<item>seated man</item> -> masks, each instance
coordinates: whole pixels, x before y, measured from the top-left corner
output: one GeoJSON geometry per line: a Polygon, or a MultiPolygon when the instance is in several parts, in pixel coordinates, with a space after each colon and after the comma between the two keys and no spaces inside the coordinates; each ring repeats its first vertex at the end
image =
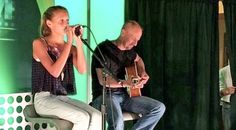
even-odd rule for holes
{"type": "Polygon", "coordinates": [[[92,61],[92,89],[93,99],[92,106],[101,111],[102,99],[102,94],[103,86],[107,85],[106,86],[106,92],[105,96],[106,102],[106,109],[108,126],[108,130],[124,130],[124,125],[122,111],[125,111],[142,114],[142,118],[137,121],[132,128],[132,130],[141,130],[139,129],[148,130],[152,130],[158,122],[164,113],[165,109],[165,105],[159,101],[144,96],[140,96],[130,97],[127,91],[127,88],[142,88],[144,84],[148,81],[149,77],[145,70],[145,67],[142,58],[135,52],[133,47],[137,46],[139,40],[142,34],[142,28],[137,22],[133,21],[127,21],[122,28],[120,35],[116,40],[111,41],[107,40],[99,44],[97,48],[95,49],[95,53],[100,59],[105,61],[108,68],[113,71],[114,76],[110,75],[106,76],[106,81],[102,80],[104,79],[103,67],[93,54],[92,61]],[[137,69],[138,77],[135,78],[139,80],[135,83],[130,79],[125,81],[125,68],[133,64],[135,62],[137,69]],[[101,56],[100,51],[102,52],[103,56],[101,56]]]}

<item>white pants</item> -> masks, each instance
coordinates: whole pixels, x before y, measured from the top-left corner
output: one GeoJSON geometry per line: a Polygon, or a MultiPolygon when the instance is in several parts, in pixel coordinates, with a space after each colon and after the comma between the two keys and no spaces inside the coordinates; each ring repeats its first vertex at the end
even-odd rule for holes
{"type": "Polygon", "coordinates": [[[35,109],[38,114],[42,116],[55,116],[69,121],[73,123],[74,124],[72,130],[101,130],[102,124],[102,119],[101,114],[99,111],[85,103],[81,101],[70,98],[67,96],[58,96],[52,95],[48,92],[39,92],[41,93],[36,93],[34,99],[34,103],[35,109]]]}

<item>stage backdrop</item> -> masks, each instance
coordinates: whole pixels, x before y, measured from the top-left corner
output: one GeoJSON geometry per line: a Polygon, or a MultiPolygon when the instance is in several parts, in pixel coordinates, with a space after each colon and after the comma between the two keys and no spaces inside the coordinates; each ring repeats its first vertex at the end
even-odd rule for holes
{"type": "Polygon", "coordinates": [[[40,21],[40,14],[39,7],[36,0],[20,0],[22,1],[14,0],[1,0],[0,3],[0,62],[0,93],[10,93],[26,91],[30,91],[31,81],[31,61],[32,49],[31,44],[33,39],[39,36],[38,28],[40,21]]]}

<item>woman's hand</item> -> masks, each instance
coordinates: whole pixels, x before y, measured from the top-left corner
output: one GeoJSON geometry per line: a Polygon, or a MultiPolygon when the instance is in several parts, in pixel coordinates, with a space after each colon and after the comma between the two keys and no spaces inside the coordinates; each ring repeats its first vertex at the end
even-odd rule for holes
{"type": "Polygon", "coordinates": [[[74,27],[68,26],[65,28],[65,32],[67,36],[67,43],[72,45],[74,32],[74,27]]]}

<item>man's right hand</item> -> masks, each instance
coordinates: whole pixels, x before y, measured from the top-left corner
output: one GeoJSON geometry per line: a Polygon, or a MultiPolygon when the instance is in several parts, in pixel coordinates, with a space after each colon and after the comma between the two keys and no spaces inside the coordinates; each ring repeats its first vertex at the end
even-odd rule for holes
{"type": "Polygon", "coordinates": [[[223,96],[230,95],[235,93],[235,89],[236,87],[234,86],[230,86],[232,87],[228,87],[223,90],[223,96]]]}

